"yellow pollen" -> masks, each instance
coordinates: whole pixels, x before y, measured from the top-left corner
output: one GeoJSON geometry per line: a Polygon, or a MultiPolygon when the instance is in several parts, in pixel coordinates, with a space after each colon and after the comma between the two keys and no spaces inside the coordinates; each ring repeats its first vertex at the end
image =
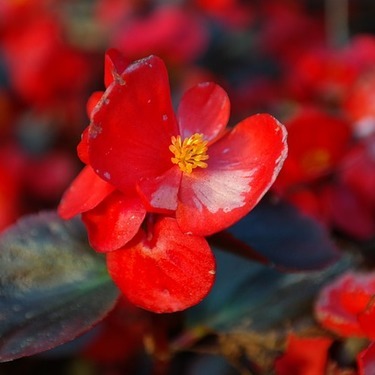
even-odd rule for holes
{"type": "Polygon", "coordinates": [[[210,157],[206,153],[208,149],[207,144],[208,142],[203,140],[203,134],[196,133],[188,138],[185,138],[182,142],[181,136],[171,136],[171,144],[168,149],[175,155],[171,159],[172,163],[177,164],[182,171],[190,174],[194,168],[200,167],[201,168],[206,168],[208,163],[204,162],[210,157]]]}

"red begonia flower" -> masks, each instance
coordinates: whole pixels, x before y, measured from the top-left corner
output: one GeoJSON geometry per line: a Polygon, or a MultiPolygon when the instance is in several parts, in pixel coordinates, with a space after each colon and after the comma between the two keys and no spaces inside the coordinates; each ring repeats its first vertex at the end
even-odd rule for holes
{"type": "Polygon", "coordinates": [[[286,85],[290,88],[291,92],[301,100],[311,99],[327,101],[330,103],[341,104],[348,91],[356,81],[361,74],[373,68],[373,63],[375,56],[375,38],[372,36],[362,35],[358,35],[342,48],[336,49],[319,47],[307,49],[303,54],[299,54],[289,66],[289,73],[286,79],[286,85]]]}
{"type": "Polygon", "coordinates": [[[28,12],[25,7],[26,14],[20,14],[2,36],[2,49],[5,61],[9,70],[8,74],[13,88],[20,97],[32,105],[44,109],[59,104],[63,97],[65,111],[77,102],[87,86],[91,72],[90,65],[85,55],[72,47],[64,41],[62,25],[52,12],[48,12],[44,6],[39,5],[40,9],[35,8],[33,12],[28,12]]]}
{"type": "Polygon", "coordinates": [[[286,353],[275,361],[275,371],[277,375],[320,375],[325,374],[328,362],[328,351],[334,340],[324,337],[298,337],[291,334],[288,338],[286,353]]]}
{"type": "Polygon", "coordinates": [[[106,90],[102,96],[95,93],[87,107],[91,115],[91,124],[83,133],[78,149],[79,158],[87,165],[65,193],[58,209],[61,217],[68,218],[80,213],[88,231],[89,240],[94,249],[107,253],[109,273],[126,297],[137,306],[156,312],[171,312],[185,309],[201,301],[208,293],[214,283],[215,265],[214,257],[204,237],[226,228],[249,212],[266,192],[276,177],[286,156],[286,132],[284,127],[270,115],[262,114],[247,118],[230,131],[225,129],[229,116],[229,99],[224,90],[214,83],[199,84],[185,93],[176,114],[172,107],[167,73],[163,61],[154,55],[126,67],[126,63],[113,51],[106,59],[106,90]]]}
{"type": "Polygon", "coordinates": [[[195,236],[182,233],[174,218],[165,217],[158,220],[152,231],[147,232],[140,230],[139,234],[122,249],[107,253],[107,264],[110,275],[129,300],[136,305],[155,312],[172,312],[182,310],[199,302],[207,295],[213,284],[215,275],[215,260],[208,244],[203,237],[195,236]]]}
{"type": "Polygon", "coordinates": [[[286,156],[286,133],[284,127],[270,115],[264,114],[252,116],[242,121],[233,130],[225,131],[229,115],[229,100],[224,90],[214,83],[206,83],[195,86],[183,96],[176,117],[172,108],[167,73],[164,63],[158,57],[150,56],[131,65],[110,85],[93,111],[87,139],[89,163],[100,177],[123,192],[136,189],[148,211],[162,213],[174,214],[183,232],[206,236],[230,226],[250,211],[270,187],[277,175],[286,156]]]}
{"type": "Polygon", "coordinates": [[[328,114],[322,110],[306,108],[297,114],[287,122],[289,154],[284,166],[278,178],[275,186],[278,190],[283,191],[298,184],[308,183],[313,181],[334,171],[338,164],[349,148],[351,133],[348,123],[339,117],[328,114]]]}
{"type": "Polygon", "coordinates": [[[320,294],[315,307],[315,314],[317,318],[324,327],[344,337],[356,336],[359,337],[375,338],[375,309],[372,302],[375,292],[375,275],[371,273],[365,274],[347,272],[332,283],[323,288],[320,294]]]}

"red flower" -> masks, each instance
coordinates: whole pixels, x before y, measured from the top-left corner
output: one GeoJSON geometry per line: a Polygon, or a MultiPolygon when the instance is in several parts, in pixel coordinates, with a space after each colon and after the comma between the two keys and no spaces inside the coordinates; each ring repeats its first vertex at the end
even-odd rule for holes
{"type": "Polygon", "coordinates": [[[205,24],[199,16],[188,9],[180,6],[169,5],[165,6],[156,7],[154,11],[140,17],[134,17],[125,22],[123,27],[115,33],[111,44],[116,46],[127,56],[133,59],[136,59],[154,52],[161,56],[170,63],[179,65],[179,64],[192,61],[196,59],[207,49],[208,39],[208,31],[205,24]]]}
{"type": "Polygon", "coordinates": [[[214,83],[206,83],[195,86],[186,93],[182,99],[176,117],[172,109],[167,74],[163,62],[154,55],[129,66],[121,75],[114,71],[115,79],[93,110],[89,128],[85,132],[79,150],[81,157],[89,164],[72,186],[68,195],[64,197],[60,207],[60,215],[67,218],[92,209],[111,193],[125,195],[128,203],[134,199],[134,208],[142,205],[150,212],[174,215],[182,231],[204,236],[212,234],[229,226],[249,212],[266,192],[276,177],[286,156],[286,134],[283,126],[270,115],[262,114],[248,117],[230,131],[225,129],[229,116],[229,100],[223,89],[214,83]],[[91,195],[84,200],[80,194],[91,186],[91,195]]]}
{"type": "Polygon", "coordinates": [[[358,35],[351,39],[348,44],[338,49],[334,49],[320,46],[306,50],[301,56],[301,54],[290,64],[288,73],[285,82],[291,93],[294,97],[300,100],[315,100],[328,104],[342,104],[348,92],[355,83],[359,76],[372,68],[375,55],[375,37],[368,35],[358,35]]]}
{"type": "Polygon", "coordinates": [[[275,361],[275,371],[277,375],[318,375],[325,374],[328,363],[328,350],[334,340],[324,337],[298,337],[294,335],[290,335],[288,338],[287,349],[286,353],[275,361]]]}
{"type": "Polygon", "coordinates": [[[284,191],[299,184],[309,183],[327,175],[337,169],[338,164],[349,148],[351,133],[348,123],[342,119],[317,109],[305,108],[286,123],[288,131],[288,136],[289,154],[283,169],[278,178],[276,184],[279,190],[284,191]]]}
{"type": "Polygon", "coordinates": [[[117,284],[132,302],[141,307],[160,312],[180,310],[198,302],[207,294],[214,280],[215,266],[211,250],[203,237],[224,229],[248,213],[264,195],[275,179],[286,156],[286,133],[284,127],[270,115],[256,115],[243,120],[235,129],[226,131],[225,127],[229,117],[229,100],[223,89],[214,83],[206,83],[195,86],[183,95],[176,117],[172,108],[167,73],[163,61],[154,55],[139,61],[124,69],[123,61],[112,51],[106,66],[106,73],[111,66],[113,80],[97,104],[92,108],[90,125],[84,133],[79,149],[80,158],[88,164],[65,194],[59,207],[60,215],[66,218],[82,213],[91,244],[98,251],[113,251],[107,255],[109,272],[117,284]],[[145,228],[140,228],[147,211],[151,214],[145,220],[145,228]],[[159,218],[151,213],[167,215],[159,218]]]}
{"type": "Polygon", "coordinates": [[[315,308],[316,317],[324,327],[342,336],[347,337],[354,336],[375,339],[375,306],[373,302],[373,298],[375,293],[375,279],[374,274],[364,274],[348,272],[329,285],[322,289],[315,308]]]}

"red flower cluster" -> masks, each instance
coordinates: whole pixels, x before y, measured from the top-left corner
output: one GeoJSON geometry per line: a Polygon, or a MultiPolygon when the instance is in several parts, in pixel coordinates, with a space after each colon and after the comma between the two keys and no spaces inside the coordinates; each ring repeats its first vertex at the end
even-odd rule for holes
{"type": "Polygon", "coordinates": [[[64,195],[59,207],[59,214],[66,219],[80,213],[88,231],[89,240],[95,250],[107,253],[108,269],[113,279],[130,301],[139,306],[157,312],[167,312],[181,310],[197,303],[208,293],[214,281],[215,261],[205,237],[228,227],[248,213],[257,203],[273,183],[286,157],[286,132],[284,127],[270,115],[260,114],[246,118],[233,129],[226,129],[230,108],[228,96],[220,86],[210,82],[200,84],[187,91],[182,98],[176,114],[173,110],[167,72],[163,61],[154,55],[128,65],[117,51],[112,50],[107,53],[105,72],[107,90],[103,93],[95,93],[89,102],[90,124],[83,134],[78,150],[79,156],[86,166],[64,195]]]}

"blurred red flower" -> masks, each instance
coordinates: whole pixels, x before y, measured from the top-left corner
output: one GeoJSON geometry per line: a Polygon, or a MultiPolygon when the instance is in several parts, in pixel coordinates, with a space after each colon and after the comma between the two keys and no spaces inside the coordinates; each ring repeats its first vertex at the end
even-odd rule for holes
{"type": "Polygon", "coordinates": [[[311,100],[332,105],[341,105],[346,96],[348,91],[355,83],[359,76],[372,68],[375,55],[375,40],[373,36],[365,35],[356,35],[348,44],[341,48],[337,49],[329,48],[320,46],[307,50],[289,65],[289,72],[285,77],[285,83],[293,97],[300,101],[311,100]]]}
{"type": "Polygon", "coordinates": [[[328,350],[334,341],[332,339],[325,337],[299,337],[292,334],[288,338],[286,353],[275,361],[275,369],[276,375],[320,375],[325,374],[328,363],[328,350]]]}
{"type": "Polygon", "coordinates": [[[311,108],[304,108],[285,123],[288,130],[288,142],[289,150],[288,157],[280,174],[275,184],[276,189],[284,192],[290,189],[294,189],[298,184],[310,183],[335,171],[340,161],[349,149],[351,134],[351,130],[348,123],[340,117],[329,114],[323,110],[311,108]]]}
{"type": "Polygon", "coordinates": [[[152,53],[159,55],[169,63],[178,64],[188,63],[198,58],[207,49],[208,39],[208,31],[206,25],[198,14],[193,13],[190,9],[179,6],[167,5],[169,6],[159,6],[153,11],[141,16],[130,18],[114,35],[111,45],[115,46],[129,58],[133,60],[146,56],[152,53]]]}
{"type": "Polygon", "coordinates": [[[359,273],[347,272],[333,282],[322,289],[316,303],[315,310],[315,315],[318,320],[325,328],[330,330],[343,337],[352,337],[350,336],[365,337],[371,339],[375,339],[375,307],[374,303],[375,287],[375,275],[372,273],[359,273]]]}

